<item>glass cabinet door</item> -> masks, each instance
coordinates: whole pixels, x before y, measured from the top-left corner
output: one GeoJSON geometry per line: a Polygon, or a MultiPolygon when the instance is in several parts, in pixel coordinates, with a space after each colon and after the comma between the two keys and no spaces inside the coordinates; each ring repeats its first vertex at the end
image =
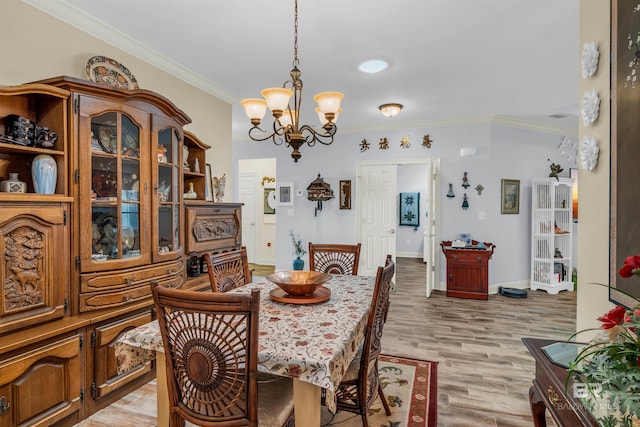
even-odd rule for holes
{"type": "Polygon", "coordinates": [[[181,232],[182,214],[181,157],[181,139],[177,130],[172,127],[166,127],[157,131],[157,142],[156,147],[157,151],[156,186],[157,223],[152,240],[154,247],[154,262],[166,259],[175,259],[178,254],[183,254],[181,232]]]}
{"type": "MultiPolygon", "coordinates": [[[[83,271],[95,271],[114,268],[133,266],[149,262],[150,254],[148,243],[148,231],[144,228],[148,220],[144,201],[149,199],[145,195],[147,169],[142,163],[147,157],[143,144],[144,138],[148,133],[141,125],[144,121],[144,116],[134,117],[138,111],[134,110],[130,112],[110,111],[93,114],[87,110],[87,121],[81,120],[80,126],[86,128],[78,134],[89,137],[90,149],[80,155],[81,159],[87,159],[91,167],[90,182],[81,183],[81,254],[83,271]]],[[[81,167],[86,162],[80,161],[81,167]]]]}

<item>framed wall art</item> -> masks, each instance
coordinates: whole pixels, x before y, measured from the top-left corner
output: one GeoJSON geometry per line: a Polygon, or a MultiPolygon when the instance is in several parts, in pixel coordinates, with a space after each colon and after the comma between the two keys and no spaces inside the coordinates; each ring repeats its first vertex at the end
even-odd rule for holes
{"type": "Polygon", "coordinates": [[[508,179],[501,179],[501,214],[519,214],[520,196],[520,180],[508,179]]]}
{"type": "Polygon", "coordinates": [[[637,76],[640,65],[640,46],[635,42],[640,28],[640,13],[636,13],[639,0],[612,0],[611,5],[611,134],[610,199],[609,298],[612,302],[630,307],[637,305],[633,297],[640,298],[640,277],[619,278],[618,271],[624,264],[625,258],[640,253],[640,229],[637,225],[637,219],[634,213],[640,211],[640,200],[637,196],[637,184],[640,180],[640,170],[637,166],[637,160],[640,155],[640,146],[637,142],[637,136],[640,132],[640,123],[637,119],[637,113],[640,109],[640,81],[637,76]]]}
{"type": "Polygon", "coordinates": [[[263,193],[264,198],[264,202],[263,213],[266,215],[275,215],[276,197],[275,188],[264,188],[263,193]]]}
{"type": "Polygon", "coordinates": [[[347,210],[351,209],[351,180],[340,180],[339,184],[340,194],[340,210],[347,210]]]}
{"type": "Polygon", "coordinates": [[[211,164],[206,164],[205,188],[205,200],[208,201],[214,201],[213,194],[212,168],[211,164]]]}
{"type": "Polygon", "coordinates": [[[293,206],[293,193],[294,195],[293,187],[293,183],[281,183],[277,185],[276,193],[277,199],[277,206],[293,206]]]}
{"type": "Polygon", "coordinates": [[[419,227],[420,223],[420,192],[401,192],[399,195],[399,201],[400,219],[399,224],[402,226],[408,226],[419,227]]]}
{"type": "Polygon", "coordinates": [[[574,180],[572,187],[572,210],[573,222],[578,222],[578,168],[570,168],[570,172],[569,176],[574,180]]]}

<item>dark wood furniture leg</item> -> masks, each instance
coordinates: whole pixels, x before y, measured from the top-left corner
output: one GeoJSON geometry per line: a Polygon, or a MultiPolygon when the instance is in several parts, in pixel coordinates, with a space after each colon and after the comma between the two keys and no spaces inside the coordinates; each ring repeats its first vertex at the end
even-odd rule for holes
{"type": "Polygon", "coordinates": [[[535,387],[532,385],[529,390],[529,397],[531,409],[534,425],[536,427],[546,427],[546,417],[545,413],[546,409],[545,405],[542,400],[535,387]]]}

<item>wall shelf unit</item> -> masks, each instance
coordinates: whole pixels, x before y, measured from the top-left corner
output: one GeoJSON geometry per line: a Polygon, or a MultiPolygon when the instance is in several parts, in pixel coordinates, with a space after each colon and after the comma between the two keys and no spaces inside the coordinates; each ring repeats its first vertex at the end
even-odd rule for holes
{"type": "Polygon", "coordinates": [[[572,213],[572,190],[573,180],[568,178],[559,178],[558,180],[550,178],[545,180],[534,181],[532,185],[532,218],[531,277],[530,286],[531,290],[542,289],[551,294],[556,294],[561,291],[573,290],[574,285],[571,279],[572,271],[572,228],[573,224],[572,213]]]}

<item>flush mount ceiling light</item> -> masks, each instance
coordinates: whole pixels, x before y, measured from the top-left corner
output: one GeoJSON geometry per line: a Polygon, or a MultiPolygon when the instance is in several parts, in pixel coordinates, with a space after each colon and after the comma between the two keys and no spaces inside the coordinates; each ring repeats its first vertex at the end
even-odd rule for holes
{"type": "Polygon", "coordinates": [[[393,117],[399,114],[403,107],[402,104],[396,103],[388,103],[379,106],[379,111],[380,109],[381,113],[387,117],[393,117]]]}
{"type": "Polygon", "coordinates": [[[249,137],[253,140],[261,142],[271,138],[276,145],[280,145],[285,142],[287,147],[292,147],[293,151],[291,155],[296,163],[301,156],[299,149],[305,142],[311,147],[317,142],[327,145],[332,145],[337,128],[335,122],[341,110],[339,105],[344,96],[341,92],[325,92],[315,95],[314,99],[318,105],[318,112],[322,125],[322,130],[317,131],[311,126],[306,124],[301,126],[299,122],[303,84],[300,78],[301,72],[297,67],[299,63],[297,50],[298,46],[298,0],[294,1],[294,49],[293,68],[290,73],[292,79],[285,82],[281,88],[266,88],[260,93],[265,99],[243,99],[241,103],[253,126],[249,129],[249,137]],[[274,118],[273,125],[273,132],[270,134],[258,127],[266,112],[268,106],[274,118]],[[293,95],[293,106],[289,106],[289,100],[293,95]]]}
{"type": "Polygon", "coordinates": [[[358,65],[358,70],[364,73],[373,74],[378,73],[385,70],[389,67],[389,62],[382,59],[370,59],[365,61],[364,61],[358,65]]]}

